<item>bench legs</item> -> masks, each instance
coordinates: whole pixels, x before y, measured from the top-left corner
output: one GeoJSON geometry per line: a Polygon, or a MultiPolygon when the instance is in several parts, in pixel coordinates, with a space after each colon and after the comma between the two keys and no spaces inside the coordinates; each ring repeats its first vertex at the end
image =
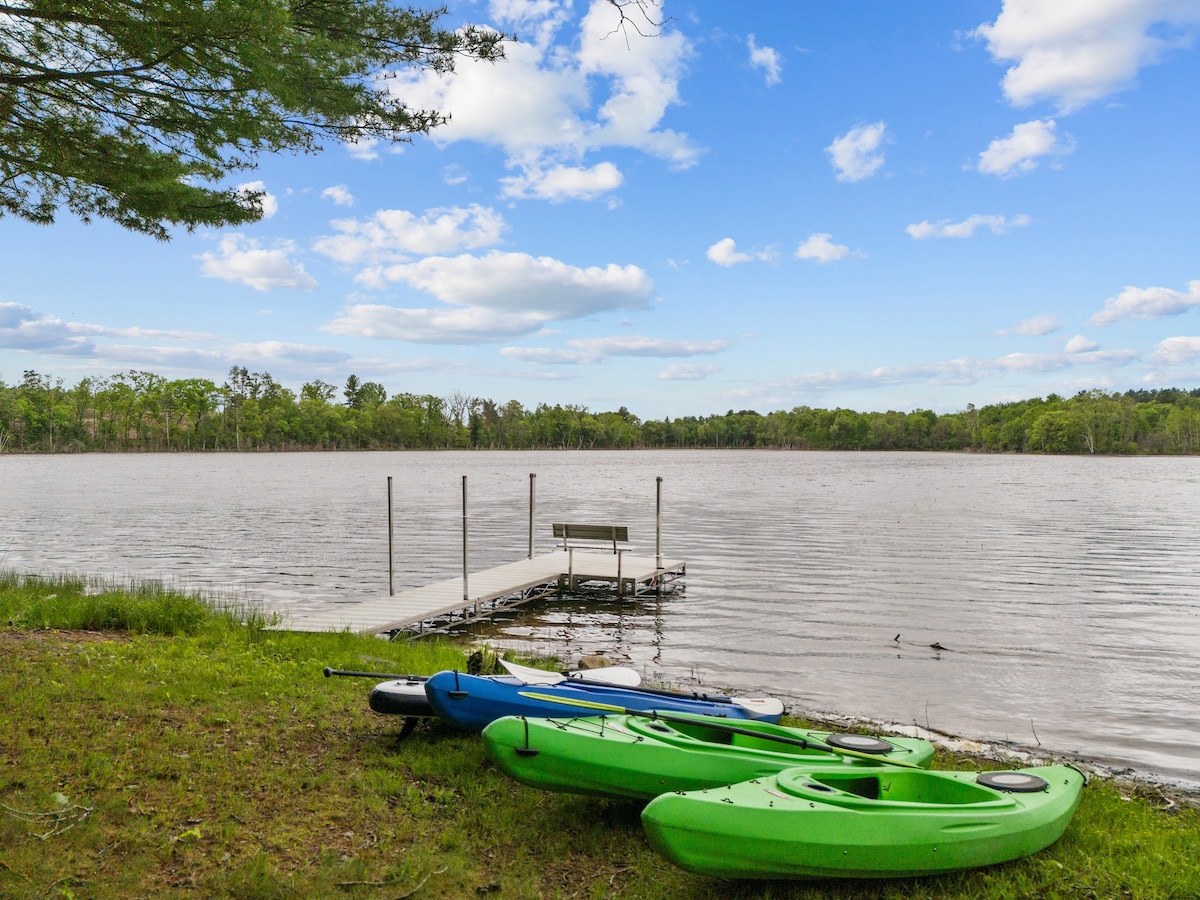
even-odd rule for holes
{"type": "MultiPolygon", "coordinates": [[[[617,559],[617,569],[616,578],[617,594],[619,598],[624,598],[626,590],[626,580],[623,576],[623,548],[618,548],[615,552],[617,559]]],[[[578,580],[574,572],[574,547],[568,547],[568,570],[566,578],[566,583],[569,590],[576,591],[578,584],[578,580]]],[[[561,592],[563,585],[563,580],[560,579],[559,586],[561,592]]],[[[632,587],[636,595],[636,583],[632,587]]]]}

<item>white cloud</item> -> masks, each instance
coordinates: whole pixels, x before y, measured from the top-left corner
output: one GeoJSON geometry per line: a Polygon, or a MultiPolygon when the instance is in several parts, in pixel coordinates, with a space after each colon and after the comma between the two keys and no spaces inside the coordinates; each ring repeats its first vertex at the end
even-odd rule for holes
{"type": "Polygon", "coordinates": [[[193,257],[201,261],[201,275],[244,284],[260,291],[266,291],[276,288],[311,290],[317,288],[317,282],[307,273],[302,265],[291,258],[296,249],[294,243],[288,240],[276,241],[270,249],[261,247],[258,241],[235,234],[221,238],[217,253],[207,252],[193,257]]]}
{"type": "Polygon", "coordinates": [[[932,224],[928,220],[906,226],[906,232],[915,239],[922,240],[934,237],[971,238],[978,227],[986,227],[996,234],[1003,234],[1012,228],[1029,226],[1031,220],[1029,216],[1022,214],[1014,216],[1010,219],[1000,215],[989,215],[975,214],[960,222],[954,223],[947,219],[932,224]]]}
{"type": "Polygon", "coordinates": [[[217,336],[211,333],[177,330],[144,329],[139,327],[119,328],[86,323],[71,322],[63,324],[71,333],[97,335],[126,337],[138,339],[165,338],[188,341],[214,340],[217,336]]]}
{"type": "Polygon", "coordinates": [[[1082,335],[1076,335],[1064,346],[1064,352],[1070,354],[1074,354],[1094,351],[1099,348],[1099,343],[1089,339],[1082,335]]]}
{"type": "Polygon", "coordinates": [[[403,283],[431,294],[446,303],[495,309],[540,311],[552,317],[575,318],[602,311],[645,307],[652,293],[652,281],[642,269],[634,265],[578,268],[549,257],[534,257],[527,254],[493,251],[482,256],[429,257],[413,263],[388,267],[379,271],[377,276],[386,281],[403,283]]]}
{"type": "Polygon", "coordinates": [[[432,295],[447,306],[438,309],[408,309],[378,304],[353,304],[323,329],[335,334],[445,343],[467,343],[501,340],[541,331],[547,323],[622,309],[645,308],[653,295],[653,283],[646,273],[636,265],[578,268],[552,258],[494,251],[482,256],[428,257],[413,263],[367,269],[357,279],[373,287],[384,287],[389,283],[401,283],[432,295]]]}
{"type": "Polygon", "coordinates": [[[498,244],[508,227],[502,216],[493,209],[475,204],[466,207],[429,209],[420,218],[407,210],[380,210],[366,220],[349,219],[335,220],[331,224],[340,234],[320,238],[313,245],[314,250],[345,264],[378,263],[408,260],[415,256],[453,252],[464,249],[477,249],[498,244]]]}
{"type": "Polygon", "coordinates": [[[1172,365],[1179,365],[1192,362],[1200,357],[1200,336],[1178,336],[1164,339],[1158,343],[1155,351],[1150,357],[1151,361],[1172,365]]]}
{"type": "Polygon", "coordinates": [[[1059,370],[1065,368],[1071,364],[1065,354],[1035,354],[1019,352],[1015,352],[984,363],[987,367],[1005,371],[1022,371],[1043,372],[1059,370]]]}
{"type": "Polygon", "coordinates": [[[995,61],[1015,63],[1006,72],[1002,83],[1005,95],[1014,106],[1025,106],[1042,99],[1052,99],[1065,114],[1132,85],[1140,67],[1162,61],[1170,50],[1191,46],[1200,17],[1200,7],[1192,0],[1006,0],[995,22],[979,25],[971,34],[984,40],[995,61]]]}
{"type": "Polygon", "coordinates": [[[1097,365],[1115,368],[1126,366],[1139,359],[1141,354],[1137,351],[1127,350],[1102,350],[1097,349],[1077,352],[1071,357],[1081,365],[1097,365]]]}
{"type": "Polygon", "coordinates": [[[95,347],[92,341],[80,335],[78,328],[52,315],[37,312],[29,307],[12,302],[0,302],[0,348],[30,351],[39,351],[72,356],[93,354],[95,347]]]}
{"type": "Polygon", "coordinates": [[[55,356],[108,362],[120,368],[158,367],[192,373],[203,372],[219,373],[233,363],[244,364],[257,361],[277,367],[284,362],[339,361],[349,356],[337,350],[266,342],[258,344],[227,344],[219,335],[189,331],[114,327],[89,323],[69,322],[15,303],[0,303],[0,348],[32,351],[55,356]],[[96,337],[133,339],[120,343],[92,340],[96,337]],[[214,347],[197,346],[204,343],[213,343],[214,347]]]}
{"type": "Polygon", "coordinates": [[[571,2],[561,3],[556,0],[489,0],[488,11],[498,24],[507,29],[517,32],[518,40],[543,48],[551,42],[555,34],[569,17],[571,2]]]}
{"type": "Polygon", "coordinates": [[[506,347],[499,352],[507,358],[531,363],[551,365],[592,365],[613,357],[639,357],[660,358],[687,357],[719,353],[731,346],[727,340],[684,341],[633,335],[597,338],[573,339],[566,342],[569,349],[506,347]]]}
{"type": "Polygon", "coordinates": [[[710,246],[706,252],[707,258],[718,265],[728,267],[741,263],[753,261],[755,257],[751,254],[736,251],[736,242],[731,238],[724,238],[710,246]]]}
{"type": "Polygon", "coordinates": [[[720,371],[720,367],[711,365],[703,365],[680,363],[674,363],[658,373],[658,380],[682,380],[687,381],[702,380],[720,371]]]}
{"type": "Polygon", "coordinates": [[[356,159],[364,161],[372,161],[379,158],[378,147],[383,143],[380,139],[368,137],[364,137],[355,142],[349,143],[344,145],[348,153],[356,159]]]}
{"type": "Polygon", "coordinates": [[[1043,314],[1023,320],[1011,329],[1005,329],[995,332],[1001,336],[1007,335],[1040,336],[1057,331],[1060,327],[1060,321],[1052,314],[1043,314]]]}
{"type": "MultiPolygon", "coordinates": [[[[245,197],[254,191],[260,194],[258,201],[262,211],[262,220],[267,220],[271,218],[278,212],[279,206],[277,198],[266,190],[264,181],[259,180],[238,184],[234,190],[245,197]]],[[[248,201],[242,205],[249,206],[248,201]]]]}
{"type": "Polygon", "coordinates": [[[1073,152],[1074,147],[1073,140],[1068,136],[1065,142],[1060,141],[1056,133],[1056,124],[1054,120],[1036,120],[1016,125],[1009,137],[993,140],[987,149],[980,153],[977,171],[1005,178],[1028,173],[1036,169],[1042,157],[1064,155],[1073,152]]]}
{"type": "Polygon", "coordinates": [[[800,259],[808,259],[823,263],[839,260],[847,256],[849,252],[848,246],[833,244],[831,235],[827,233],[814,233],[796,249],[795,256],[800,259]]]}
{"type": "Polygon", "coordinates": [[[469,141],[498,145],[514,158],[538,155],[545,148],[579,153],[586,149],[586,125],[576,112],[587,107],[589,100],[586,82],[573,66],[548,62],[545,49],[531,44],[521,43],[507,45],[505,61],[500,65],[459,60],[453,74],[446,75],[417,71],[400,72],[390,87],[410,105],[437,109],[453,117],[433,131],[431,138],[441,144],[469,141]]]}
{"type": "Polygon", "coordinates": [[[832,164],[837,172],[836,180],[846,182],[856,182],[868,178],[877,172],[884,164],[884,157],[880,149],[886,135],[886,124],[881,121],[870,125],[858,126],[837,138],[825,149],[830,156],[832,164]]]}
{"type": "Polygon", "coordinates": [[[29,307],[9,301],[2,301],[0,305],[0,329],[12,330],[19,327],[27,322],[37,318],[38,314],[29,307]]]}
{"type": "Polygon", "coordinates": [[[27,306],[13,302],[0,302],[0,346],[27,349],[39,346],[49,346],[85,335],[115,336],[141,339],[148,338],[167,338],[183,340],[209,340],[215,338],[212,334],[190,331],[146,329],[138,327],[117,328],[95,324],[65,321],[51,314],[41,313],[27,306]]]}
{"type": "Polygon", "coordinates": [[[228,355],[235,359],[243,360],[243,364],[266,365],[336,364],[344,362],[351,358],[350,354],[338,349],[333,348],[273,341],[236,343],[228,349],[228,355]]]}
{"type": "Polygon", "coordinates": [[[578,350],[571,350],[543,348],[504,347],[499,351],[501,355],[517,361],[542,365],[580,365],[601,361],[578,350]]]}
{"type": "Polygon", "coordinates": [[[341,316],[329,323],[321,329],[336,335],[427,343],[458,344],[473,344],[509,339],[536,332],[551,318],[544,313],[501,311],[477,307],[401,308],[379,304],[358,304],[347,307],[341,316]]]}
{"type": "Polygon", "coordinates": [[[77,372],[84,366],[111,366],[113,370],[146,369],[157,371],[168,377],[210,377],[219,381],[231,365],[237,364],[310,379],[315,371],[346,363],[352,356],[341,349],[276,341],[238,342],[216,334],[200,332],[110,326],[91,323],[65,321],[51,314],[42,313],[18,304],[0,302],[0,349],[19,350],[70,359],[77,372]],[[115,337],[121,341],[100,340],[115,337]]]}
{"type": "Polygon", "coordinates": [[[1050,372],[1085,366],[1112,368],[1124,367],[1138,359],[1139,354],[1133,351],[1121,350],[1103,351],[1096,350],[1074,353],[1048,354],[1013,353],[998,358],[978,360],[966,357],[931,363],[902,366],[882,366],[865,373],[849,371],[819,372],[793,376],[768,385],[770,389],[791,392],[842,389],[867,389],[910,383],[926,383],[934,385],[969,385],[1013,372],[1050,372]]]}
{"type": "Polygon", "coordinates": [[[688,341],[640,336],[613,336],[601,338],[575,339],[568,341],[569,345],[595,355],[607,357],[618,356],[651,357],[684,357],[714,354],[727,349],[730,345],[730,341],[718,339],[703,341],[688,341]]]}
{"type": "Polygon", "coordinates": [[[1181,314],[1200,305],[1200,280],[1189,281],[1186,293],[1162,287],[1141,288],[1128,286],[1120,294],[1105,301],[1105,308],[1091,317],[1089,324],[1107,324],[1124,319],[1157,319],[1181,314]]]}
{"type": "MultiPolygon", "coordinates": [[[[673,168],[686,168],[696,163],[701,153],[688,136],[660,126],[668,108],[679,101],[678,86],[692,49],[681,33],[667,29],[653,39],[626,42],[613,35],[619,12],[606,0],[594,0],[579,24],[579,35],[569,51],[563,41],[552,47],[553,34],[565,23],[565,5],[507,0],[491,4],[491,13],[504,23],[518,24],[535,32],[535,39],[508,45],[502,66],[460,59],[450,75],[414,69],[400,72],[389,86],[410,105],[452,114],[451,120],[433,132],[430,139],[442,144],[468,140],[499,146],[507,153],[509,167],[519,170],[524,181],[506,181],[519,196],[542,197],[532,186],[543,183],[542,174],[574,168],[610,184],[616,168],[581,167],[581,159],[589,152],[616,147],[636,149],[669,162],[673,168]]],[[[595,183],[582,196],[599,196],[595,183]]],[[[550,190],[549,199],[561,199],[562,193],[550,190]]]]}
{"type": "Polygon", "coordinates": [[[190,347],[107,344],[98,344],[89,355],[92,359],[112,362],[123,368],[137,368],[148,367],[178,369],[191,374],[199,371],[223,372],[234,362],[241,364],[242,360],[228,357],[219,350],[190,347]]]}
{"type": "Polygon", "coordinates": [[[771,86],[781,83],[781,75],[782,59],[779,53],[773,48],[756,46],[755,34],[750,34],[747,41],[750,57],[750,62],[752,66],[763,69],[765,73],[766,85],[771,86]]]}
{"type": "Polygon", "coordinates": [[[329,199],[336,205],[349,207],[354,205],[355,201],[354,197],[344,184],[328,187],[322,191],[321,197],[329,199]]]}
{"type": "Polygon", "coordinates": [[[680,32],[664,30],[652,40],[641,40],[628,43],[607,39],[617,25],[619,14],[608,0],[593,0],[581,27],[579,67],[584,76],[606,80],[610,90],[608,98],[598,110],[598,127],[590,138],[589,149],[610,146],[632,147],[670,161],[677,168],[685,168],[697,162],[698,152],[687,136],[658,127],[669,105],[679,102],[678,85],[693,50],[680,32]]]}
{"type": "Polygon", "coordinates": [[[623,175],[612,162],[602,162],[590,168],[558,165],[544,171],[535,165],[528,166],[521,175],[501,179],[502,196],[513,198],[535,198],[558,202],[568,199],[591,200],[617,189],[623,183],[623,175]]]}

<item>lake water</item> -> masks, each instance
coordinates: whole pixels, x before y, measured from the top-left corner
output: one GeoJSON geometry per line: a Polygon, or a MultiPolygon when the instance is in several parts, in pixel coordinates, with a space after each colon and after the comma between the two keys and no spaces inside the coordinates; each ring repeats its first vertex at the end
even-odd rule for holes
{"type": "Polygon", "coordinates": [[[538,549],[552,549],[551,521],[625,523],[639,554],[654,554],[656,476],[663,477],[663,555],[687,560],[686,590],[657,600],[548,603],[512,611],[483,633],[494,644],[564,656],[597,651],[661,677],[741,690],[772,690],[798,711],[869,718],[1071,755],[1200,788],[1200,460],[1189,458],[1110,458],[718,451],[0,456],[0,569],[161,579],[178,586],[251,596],[271,610],[309,610],[387,593],[387,476],[394,476],[397,591],[461,573],[461,477],[468,475],[471,570],[518,560],[528,551],[529,473],[536,473],[538,549]]]}

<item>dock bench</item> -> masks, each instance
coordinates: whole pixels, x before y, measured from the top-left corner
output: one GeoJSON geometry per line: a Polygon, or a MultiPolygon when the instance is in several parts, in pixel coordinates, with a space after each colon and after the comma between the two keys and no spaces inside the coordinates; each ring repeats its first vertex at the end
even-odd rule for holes
{"type": "MultiPolygon", "coordinates": [[[[575,573],[574,554],[575,549],[595,551],[609,551],[617,556],[617,571],[616,580],[618,597],[624,597],[627,584],[622,571],[623,553],[632,549],[628,544],[628,527],[623,526],[586,524],[552,523],[554,538],[562,540],[561,549],[568,553],[568,570],[564,584],[574,591],[578,585],[578,579],[575,573]]],[[[637,585],[629,585],[635,589],[637,585]]]]}
{"type": "Polygon", "coordinates": [[[562,549],[567,550],[574,546],[583,549],[606,549],[610,546],[613,553],[632,548],[619,546],[628,543],[628,528],[624,526],[554,523],[552,526],[554,538],[562,540],[562,549]]]}

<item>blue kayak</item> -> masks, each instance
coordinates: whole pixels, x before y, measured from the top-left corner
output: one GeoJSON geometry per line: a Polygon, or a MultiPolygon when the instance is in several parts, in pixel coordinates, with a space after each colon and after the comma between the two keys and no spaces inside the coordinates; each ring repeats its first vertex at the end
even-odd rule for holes
{"type": "Polygon", "coordinates": [[[616,686],[569,680],[556,684],[530,684],[511,676],[476,676],[454,671],[441,671],[425,680],[426,697],[437,715],[466,730],[480,731],[495,719],[513,715],[540,718],[627,712],[681,712],[735,719],[752,719],[777,723],[783,712],[782,702],[772,697],[718,697],[697,693],[616,686]]]}

